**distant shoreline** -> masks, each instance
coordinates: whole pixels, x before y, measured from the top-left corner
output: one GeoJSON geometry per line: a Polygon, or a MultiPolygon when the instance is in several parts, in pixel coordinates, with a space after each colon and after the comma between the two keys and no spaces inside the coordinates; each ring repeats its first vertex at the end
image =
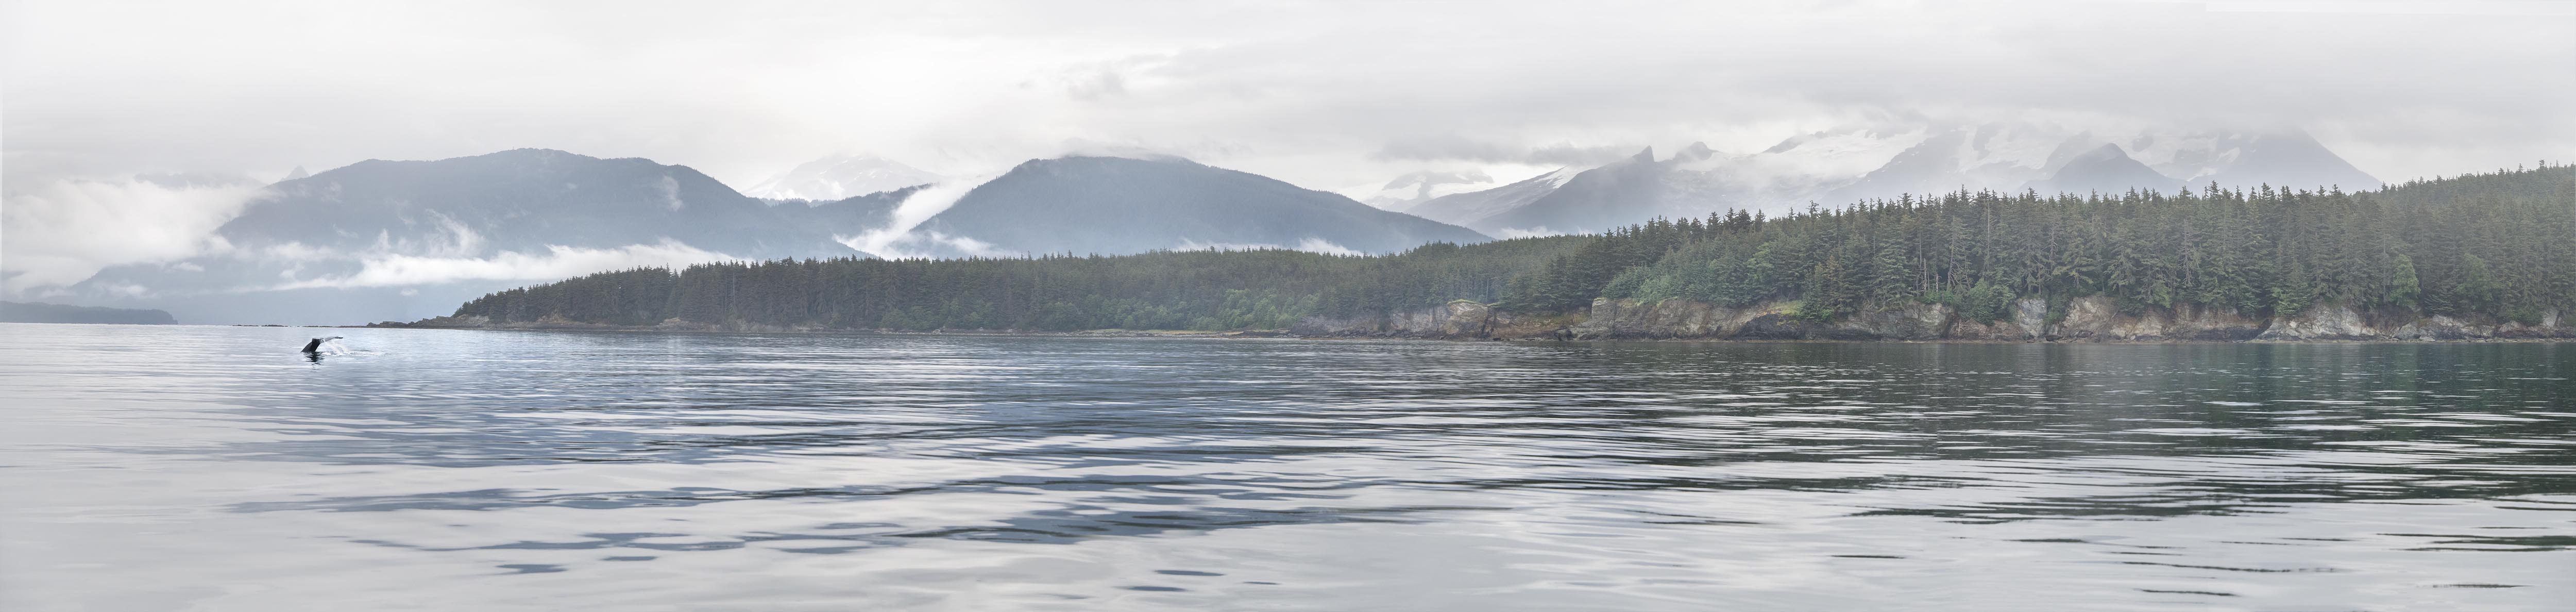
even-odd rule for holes
{"type": "Polygon", "coordinates": [[[39,302],[22,302],[0,301],[0,322],[39,324],[112,324],[169,325],[178,323],[168,312],[156,309],[135,309],[80,306],[39,302]]]}
{"type": "Polygon", "coordinates": [[[1972,339],[1709,338],[1697,337],[1652,337],[1562,338],[1533,336],[1513,337],[1471,337],[1401,334],[1301,334],[1286,330],[1246,330],[1222,331],[1106,329],[1074,331],[1010,330],[942,330],[920,331],[838,328],[785,328],[698,326],[518,325],[502,326],[449,326],[377,323],[364,325],[306,326],[357,329],[419,329],[481,331],[591,332],[634,334],[919,336],[924,337],[1040,337],[1209,339],[1216,340],[1383,340],[1482,343],[1704,343],[1771,344],[1810,343],[1863,344],[2063,345],[2242,344],[2475,344],[2576,343],[2575,338],[2349,339],[2338,338],[2219,340],[2187,339],[2044,339],[2016,340],[1972,339]]]}

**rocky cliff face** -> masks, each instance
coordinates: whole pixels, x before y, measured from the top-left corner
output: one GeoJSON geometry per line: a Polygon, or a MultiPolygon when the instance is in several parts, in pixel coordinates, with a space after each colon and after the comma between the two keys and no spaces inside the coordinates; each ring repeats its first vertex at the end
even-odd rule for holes
{"type": "Polygon", "coordinates": [[[1514,327],[1517,318],[1508,313],[1498,313],[1486,305],[1468,300],[1455,300],[1441,306],[1421,310],[1396,312],[1384,317],[1334,318],[1309,316],[1290,328],[1290,333],[1312,336],[1345,336],[1474,339],[1496,337],[1495,331],[1514,327]]]}
{"type": "Polygon", "coordinates": [[[1290,331],[1298,335],[1484,339],[1547,339],[1876,340],[1913,341],[2080,342],[2398,340],[2576,339],[2576,329],[2553,310],[2535,326],[2514,322],[2484,323],[2411,312],[2362,312],[2344,305],[2324,304],[2293,316],[2257,318],[2222,309],[2188,306],[2123,313],[2106,297],[2070,299],[2061,317],[2052,323],[2045,299],[2016,300],[2005,317],[1991,322],[1968,319],[1946,305],[1910,303],[1824,324],[1795,318],[1796,301],[1767,301],[1738,309],[1688,300],[1598,299],[1587,314],[1558,317],[1533,317],[1495,311],[1485,305],[1463,300],[1433,308],[1360,319],[1308,318],[1290,331]]]}

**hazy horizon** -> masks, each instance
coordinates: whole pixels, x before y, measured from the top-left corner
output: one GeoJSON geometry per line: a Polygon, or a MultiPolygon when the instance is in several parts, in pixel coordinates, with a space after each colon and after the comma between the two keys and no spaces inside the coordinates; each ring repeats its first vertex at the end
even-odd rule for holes
{"type": "Polygon", "coordinates": [[[433,160],[530,147],[689,166],[743,190],[829,154],[869,154],[956,179],[988,178],[1024,160],[1099,150],[1159,152],[1359,198],[1400,176],[1426,172],[1485,177],[1494,184],[1703,142],[1723,154],[1752,154],[1794,135],[1833,129],[2011,122],[2068,132],[2137,130],[2304,130],[2361,170],[2388,182],[2566,158],[2576,137],[2576,82],[2544,75],[2576,73],[2576,3],[2496,2],[2109,2],[1413,5],[940,3],[932,5],[754,4],[718,9],[619,5],[237,3],[163,6],[36,2],[7,4],[6,122],[0,124],[7,294],[73,282],[104,266],[178,261],[206,251],[257,184],[370,159],[433,160]]]}
{"type": "Polygon", "coordinates": [[[1533,610],[2541,610],[2576,598],[2576,211],[2576,0],[1046,1],[0,1],[0,398],[0,610],[1533,610]]]}

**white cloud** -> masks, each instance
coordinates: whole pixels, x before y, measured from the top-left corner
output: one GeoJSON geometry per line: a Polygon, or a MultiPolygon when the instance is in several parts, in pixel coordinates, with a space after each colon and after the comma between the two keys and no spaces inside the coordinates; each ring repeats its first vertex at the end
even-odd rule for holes
{"type": "Polygon", "coordinates": [[[1334,255],[1351,256],[1361,255],[1365,253],[1339,245],[1318,237],[1309,237],[1304,239],[1296,246],[1295,250],[1334,255]]]}
{"type": "Polygon", "coordinates": [[[999,257],[1026,256],[1026,253],[1004,250],[988,242],[964,236],[951,236],[942,232],[931,231],[924,235],[925,240],[932,244],[944,245],[970,256],[981,257],[999,257]]]}
{"type": "Polygon", "coordinates": [[[295,263],[324,261],[344,256],[332,249],[314,246],[295,241],[263,245],[258,247],[214,249],[215,251],[238,258],[295,263]]]}
{"type": "MultiPolygon", "coordinates": [[[[1469,12],[1441,3],[1255,4],[1221,3],[777,3],[730,10],[623,3],[456,0],[436,2],[175,3],[146,10],[99,2],[0,2],[0,91],[8,91],[8,120],[0,126],[7,214],[0,292],[64,284],[105,266],[201,253],[244,191],[77,184],[65,178],[171,170],[273,174],[288,167],[334,168],[364,159],[437,159],[528,146],[691,165],[740,187],[829,151],[859,148],[945,176],[991,175],[1023,160],[1074,151],[1150,150],[1362,196],[1405,172],[1476,168],[1502,179],[1698,140],[1733,153],[1759,150],[1791,134],[1878,121],[2020,119],[2303,126],[2362,169],[2392,181],[2576,156],[2576,40],[2560,2],[1963,2],[1489,3],[1469,12]]],[[[893,258],[967,243],[913,231],[977,181],[946,183],[906,202],[893,225],[842,239],[863,251],[893,258]]]]}
{"type": "Polygon", "coordinates": [[[663,197],[665,206],[672,211],[679,211],[684,207],[684,203],[680,197],[678,191],[679,184],[676,178],[665,174],[656,182],[654,186],[658,193],[663,197]]]}
{"type": "Polygon", "coordinates": [[[969,191],[994,177],[989,175],[943,181],[913,192],[897,205],[887,226],[871,229],[855,236],[835,236],[834,240],[855,250],[879,257],[894,259],[932,256],[936,253],[911,250],[908,246],[926,241],[933,243],[947,242],[971,253],[970,244],[989,250],[990,245],[975,241],[960,243],[943,235],[935,236],[918,234],[914,231],[924,222],[952,206],[969,191]]]}
{"type": "Polygon", "coordinates": [[[1265,243],[1241,243],[1201,242],[1185,238],[1174,250],[1183,251],[1238,251],[1261,250],[1293,250],[1332,255],[1350,256],[1365,255],[1366,253],[1345,247],[1319,237],[1307,237],[1294,246],[1265,243]]]}
{"type": "Polygon", "coordinates": [[[1203,242],[1185,238],[1172,249],[1178,251],[1242,251],[1272,249],[1283,249],[1282,245],[1263,243],[1245,243],[1203,242]]]}
{"type": "Polygon", "coordinates": [[[251,184],[197,185],[130,179],[114,180],[53,180],[0,199],[0,291],[13,296],[48,287],[61,287],[84,280],[105,267],[124,264],[173,261],[224,247],[213,231],[237,215],[248,200],[257,195],[261,187],[251,184]]]}
{"type": "Polygon", "coordinates": [[[1562,235],[1567,232],[1555,231],[1543,226],[1531,228],[1501,228],[1495,233],[1496,238],[1509,239],[1562,235]]]}
{"type": "Polygon", "coordinates": [[[1301,5],[1057,3],[777,3],[722,10],[609,3],[460,1],[411,3],[179,4],[139,12],[110,3],[14,2],[4,43],[8,67],[10,171],[114,173],[156,168],[270,172],[298,164],[329,168],[365,158],[430,159],[529,145],[689,164],[744,185],[828,151],[859,147],[945,175],[990,172],[1077,140],[1130,144],[1315,186],[1367,184],[1423,167],[1370,154],[1405,144],[1461,140],[1497,146],[1487,157],[1706,140],[1724,150],[1756,150],[1784,136],[1878,115],[1914,113],[1968,119],[2086,112],[2152,119],[2300,122],[2369,171],[2391,176],[2457,172],[2569,153],[2576,121],[2576,52],[2565,18],[2486,13],[2543,2],[1963,2],[1493,3],[1468,12],[1438,2],[1301,5]]]}
{"type": "Polygon", "coordinates": [[[468,280],[556,280],[602,271],[641,267],[683,267],[690,264],[739,259],[723,254],[695,248],[674,240],[666,239],[654,244],[639,244],[607,249],[549,246],[547,253],[535,254],[505,251],[489,257],[426,256],[384,253],[360,256],[361,270],[347,275],[307,279],[295,279],[272,288],[276,289],[416,286],[468,280]]]}

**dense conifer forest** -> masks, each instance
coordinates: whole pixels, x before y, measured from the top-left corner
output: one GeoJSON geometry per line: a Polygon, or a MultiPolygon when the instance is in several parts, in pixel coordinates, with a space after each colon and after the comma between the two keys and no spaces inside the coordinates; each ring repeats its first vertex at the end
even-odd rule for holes
{"type": "Polygon", "coordinates": [[[650,326],[671,317],[693,322],[899,330],[964,329],[1070,330],[1111,329],[1221,330],[1285,328],[1306,315],[1357,316],[1436,305],[1452,299],[1495,300],[1510,280],[1594,240],[1590,237],[1563,236],[1499,241],[1463,246],[1435,242],[1395,256],[1341,256],[1289,250],[1179,251],[1111,257],[1054,255],[1031,258],[782,260],[694,265],[678,272],[652,267],[606,273],[492,294],[465,304],[456,314],[523,323],[549,317],[585,323],[650,326]]]}
{"type": "Polygon", "coordinates": [[[2576,168],[2560,165],[2410,182],[2370,192],[2206,188],[2196,193],[2061,194],[1964,192],[1807,210],[1777,217],[1726,211],[1703,219],[1657,220],[1596,235],[1520,239],[1462,246],[1436,243],[1391,256],[1340,256],[1281,250],[1162,252],[1130,256],[939,260],[782,260],[626,270],[492,294],[463,305],[455,315],[504,322],[554,321],[648,326],[673,318],[699,323],[912,330],[1281,329],[1307,316],[1364,317],[1467,299],[1522,313],[1580,312],[1596,297],[1699,300],[1733,307],[1794,298],[1799,317],[1822,321],[1907,303],[1946,303],[1972,319],[2000,319],[2015,298],[2046,297],[2057,311],[2072,297],[2109,296],[2125,311],[2199,304],[2252,315],[2298,312],[2321,303],[2527,323],[2576,305],[2576,168]]]}

